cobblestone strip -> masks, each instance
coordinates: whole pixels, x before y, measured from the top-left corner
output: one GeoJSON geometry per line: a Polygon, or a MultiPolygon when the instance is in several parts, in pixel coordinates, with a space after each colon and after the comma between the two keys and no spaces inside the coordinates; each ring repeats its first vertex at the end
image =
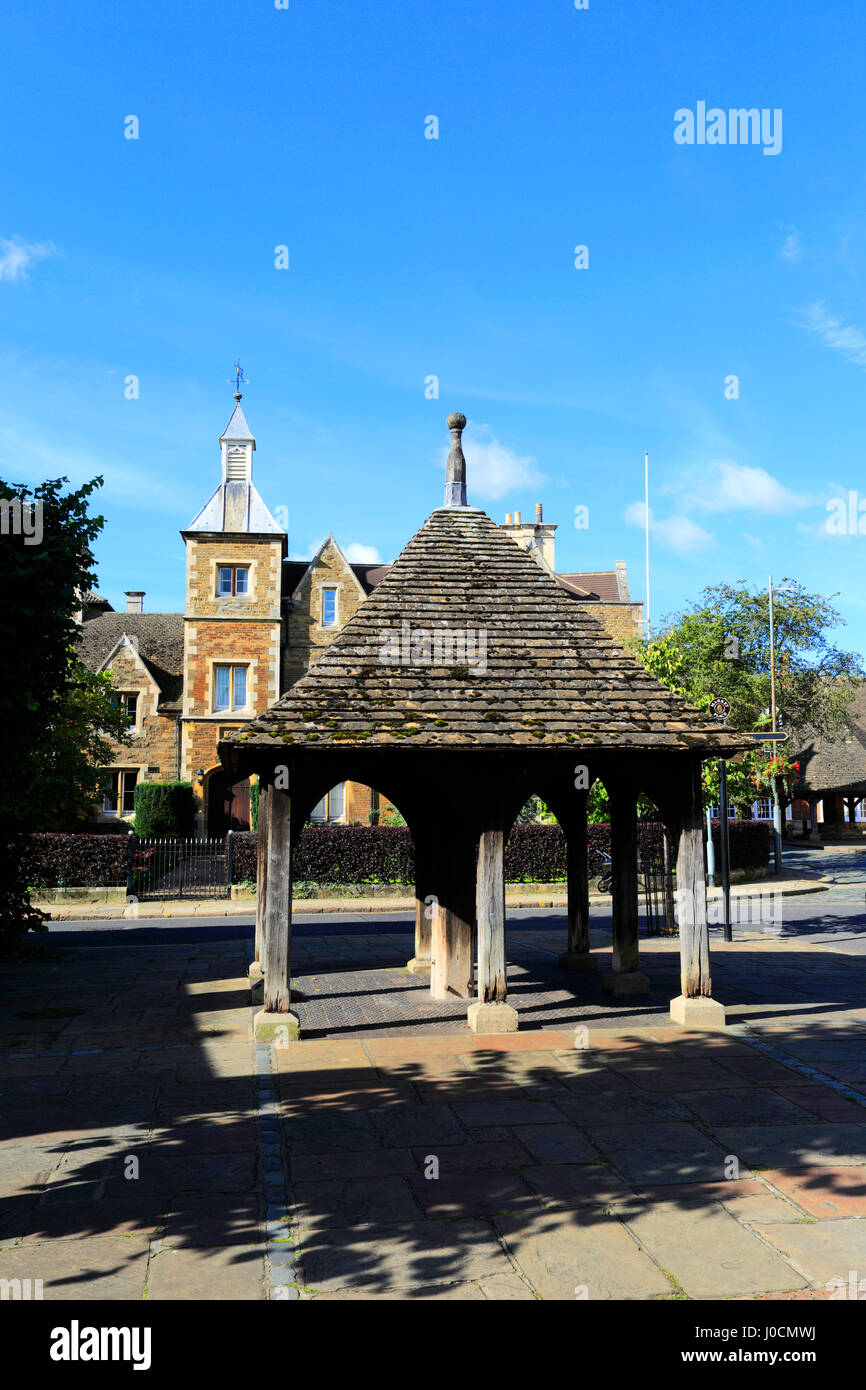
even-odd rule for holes
{"type": "MultiPolygon", "coordinates": [[[[306,1298],[300,1255],[298,1227],[292,1224],[292,1208],[287,1180],[288,1160],[281,1137],[275,1073],[270,1045],[254,1043],[257,1090],[257,1117],[262,1164],[265,1205],[264,1227],[266,1239],[266,1296],[268,1300],[290,1301],[306,1298]]],[[[253,959],[252,947],[248,947],[248,969],[253,959]]]]}
{"type": "Polygon", "coordinates": [[[727,1034],[738,1036],[757,1050],[812,1080],[822,1083],[862,1106],[866,1107],[866,1096],[847,1082],[840,1081],[790,1055],[782,1049],[767,1043],[750,1032],[748,1025],[735,1025],[725,1030],[727,1034]]]}

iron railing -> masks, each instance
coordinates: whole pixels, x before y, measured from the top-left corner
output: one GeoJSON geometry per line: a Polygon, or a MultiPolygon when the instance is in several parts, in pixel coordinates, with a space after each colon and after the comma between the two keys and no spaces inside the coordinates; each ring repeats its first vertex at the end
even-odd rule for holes
{"type": "Polygon", "coordinates": [[[131,831],[128,837],[127,870],[127,897],[141,901],[165,900],[179,898],[218,899],[231,897],[233,831],[229,831],[224,838],[214,839],[138,837],[131,831]]]}
{"type": "Polygon", "coordinates": [[[642,888],[647,936],[674,935],[678,933],[674,910],[673,877],[668,833],[662,823],[651,821],[638,821],[638,866],[639,882],[642,888]]]}

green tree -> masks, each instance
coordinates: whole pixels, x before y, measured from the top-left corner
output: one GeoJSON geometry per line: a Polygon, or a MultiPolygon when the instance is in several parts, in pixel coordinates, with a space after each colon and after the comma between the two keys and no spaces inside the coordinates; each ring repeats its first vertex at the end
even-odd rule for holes
{"type": "MultiPolygon", "coordinates": [[[[631,644],[636,655],[657,678],[702,710],[716,697],[725,698],[731,706],[726,726],[739,731],[771,728],[769,600],[767,592],[741,582],[707,587],[688,609],[664,620],[661,631],[648,641],[639,637],[631,644]]],[[[816,732],[830,741],[844,737],[850,726],[850,707],[858,680],[865,674],[861,656],[839,648],[831,640],[832,631],[844,621],[830,598],[809,593],[799,582],[785,578],[774,601],[777,727],[790,733],[785,748],[790,756],[816,732]]],[[[729,797],[741,815],[759,793],[754,780],[767,764],[768,752],[760,746],[729,764],[729,797]]],[[[715,762],[704,764],[705,804],[718,804],[718,780],[715,762]]]]}
{"type": "Polygon", "coordinates": [[[3,754],[0,760],[0,940],[7,942],[17,933],[40,924],[41,916],[29,903],[23,865],[26,833],[80,820],[99,791],[99,765],[109,761],[107,738],[123,738],[125,720],[110,700],[108,676],[93,676],[75,656],[76,614],[82,593],[94,586],[92,545],[105,521],[89,514],[89,500],[102,481],[99,477],[69,492],[66,478],[48,481],[32,489],[0,480],[0,504],[4,521],[0,538],[0,582],[5,599],[0,611],[0,648],[4,655],[4,678],[0,686],[0,729],[3,733],[3,754]],[[21,515],[38,516],[38,526],[21,527],[21,515]]]}

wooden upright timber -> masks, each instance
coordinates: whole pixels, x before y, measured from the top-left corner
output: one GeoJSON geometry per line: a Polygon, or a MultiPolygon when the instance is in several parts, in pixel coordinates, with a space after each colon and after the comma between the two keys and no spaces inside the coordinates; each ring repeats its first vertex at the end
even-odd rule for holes
{"type": "Polygon", "coordinates": [[[611,804],[612,907],[613,949],[612,969],[605,978],[605,986],[615,994],[630,995],[648,993],[649,979],[638,970],[639,949],[638,944],[638,902],[636,792],[628,784],[615,784],[610,788],[611,804]]]}
{"type": "Polygon", "coordinates": [[[288,793],[271,787],[268,798],[267,827],[267,891],[263,923],[264,1012],[288,1014],[290,1007],[291,866],[291,801],[288,793]]]}
{"type": "MultiPolygon", "coordinates": [[[[435,841],[435,908],[432,924],[432,960],[430,988],[432,997],[440,999],[471,998],[473,990],[473,933],[475,909],[475,844],[473,838],[464,833],[446,843],[440,840],[435,841]]],[[[446,833],[444,822],[441,832],[446,833]]]]}
{"type": "Polygon", "coordinates": [[[506,974],[505,928],[504,830],[499,828],[485,831],[480,834],[477,867],[476,907],[478,938],[478,963],[477,998],[485,1003],[503,1003],[507,997],[506,974]]]}
{"type": "Polygon", "coordinates": [[[710,967],[706,885],[703,844],[704,828],[701,795],[700,763],[696,761],[689,769],[683,796],[680,802],[681,815],[677,865],[677,896],[678,900],[682,995],[687,998],[712,995],[712,985],[710,967]]]}
{"type": "Polygon", "coordinates": [[[258,820],[256,913],[254,953],[254,959],[261,964],[263,953],[264,929],[267,895],[268,835],[268,815],[273,786],[262,778],[259,788],[258,820]]]}

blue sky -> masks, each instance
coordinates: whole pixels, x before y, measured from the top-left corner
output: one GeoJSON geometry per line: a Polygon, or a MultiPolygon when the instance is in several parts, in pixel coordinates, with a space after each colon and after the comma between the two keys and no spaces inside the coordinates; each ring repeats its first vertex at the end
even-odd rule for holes
{"type": "Polygon", "coordinates": [[[74,6],[17,5],[4,16],[2,197],[0,201],[0,472],[16,481],[105,474],[99,585],[117,607],[126,588],[146,589],[148,610],[183,608],[183,548],[178,534],[219,481],[218,439],[233,406],[227,379],[239,354],[250,381],[243,404],[257,441],[255,480],[270,508],[288,508],[291,553],[304,556],[329,530],[358,557],[392,559],[442,497],[446,414],[465,412],[470,499],[498,519],[541,500],[557,531],[557,569],[607,568],[625,558],[634,594],[643,598],[643,449],[650,449],[654,617],[681,606],[713,581],[794,576],[815,591],[840,594],[843,644],[866,651],[865,536],[827,533],[827,500],[855,491],[866,505],[862,411],[866,349],[866,184],[862,136],[866,22],[860,2],[783,0],[670,3],[598,0],[577,11],[572,0],[300,0],[183,6],[155,3],[107,7],[81,0],[74,6]],[[675,143],[675,111],[706,107],[782,110],[782,147],[675,143]],[[124,399],[127,376],[139,377],[140,399],[124,399]],[[574,528],[575,507],[589,507],[589,529],[574,528]],[[139,117],[139,139],[123,138],[128,115],[139,117]],[[589,268],[575,269],[575,246],[588,246],[589,268]],[[436,115],[439,139],[425,139],[425,118],[436,115]],[[289,269],[274,267],[279,245],[289,247],[289,269]],[[739,398],[725,399],[728,376],[739,378],[739,398]],[[427,377],[439,378],[439,399],[424,395],[427,377]]]}

